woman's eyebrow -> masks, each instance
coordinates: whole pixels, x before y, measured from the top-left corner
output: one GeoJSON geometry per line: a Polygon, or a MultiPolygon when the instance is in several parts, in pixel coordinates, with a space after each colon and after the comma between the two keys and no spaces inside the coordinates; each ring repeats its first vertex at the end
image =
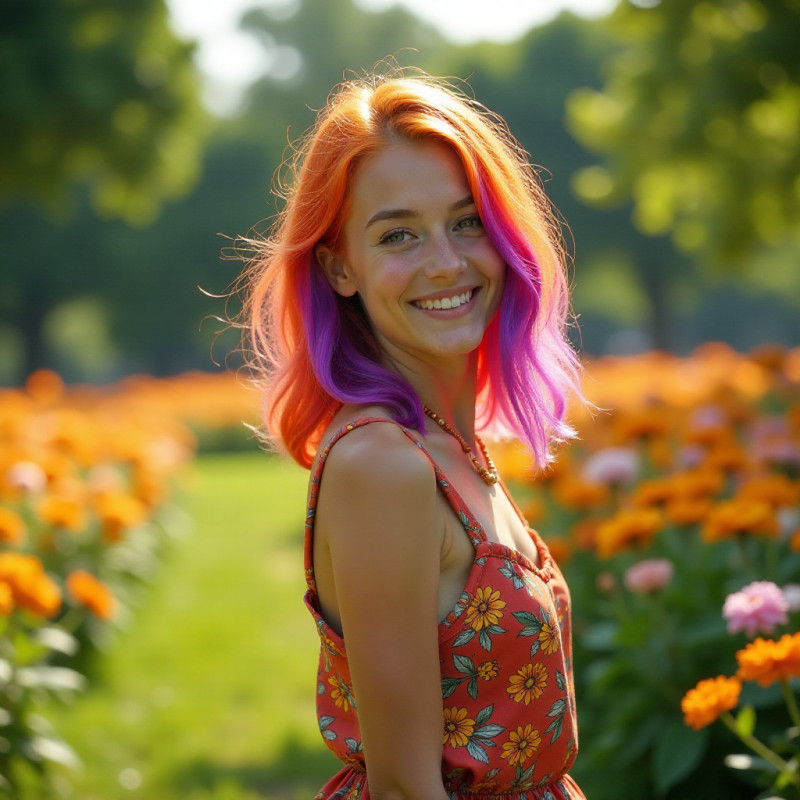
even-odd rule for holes
{"type": "MultiPolygon", "coordinates": [[[[369,228],[373,224],[377,222],[391,219],[410,218],[419,218],[421,215],[419,211],[408,209],[384,209],[373,214],[366,224],[365,228],[369,228]]],[[[452,204],[448,210],[455,211],[475,203],[470,193],[460,200],[452,204]]]]}

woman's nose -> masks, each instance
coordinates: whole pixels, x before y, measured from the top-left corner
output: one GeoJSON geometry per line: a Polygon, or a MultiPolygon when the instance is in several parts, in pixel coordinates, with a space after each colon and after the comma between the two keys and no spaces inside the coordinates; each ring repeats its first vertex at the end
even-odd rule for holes
{"type": "Polygon", "coordinates": [[[425,272],[428,277],[448,277],[460,274],[466,267],[465,258],[451,238],[445,234],[432,237],[426,256],[425,272]]]}

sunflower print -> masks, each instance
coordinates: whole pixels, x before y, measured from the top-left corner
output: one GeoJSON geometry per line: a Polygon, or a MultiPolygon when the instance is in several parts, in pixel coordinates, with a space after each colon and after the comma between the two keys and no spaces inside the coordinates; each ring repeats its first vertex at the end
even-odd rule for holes
{"type": "Polygon", "coordinates": [[[465,624],[469,625],[474,631],[479,632],[485,628],[497,624],[503,615],[502,609],[506,607],[506,602],[500,599],[501,593],[490,586],[478,588],[467,609],[465,619],[465,624]]]}
{"type": "Polygon", "coordinates": [[[522,764],[538,750],[541,743],[541,737],[538,730],[534,729],[530,723],[523,727],[519,727],[514,731],[510,732],[508,741],[502,745],[501,757],[508,760],[509,765],[514,766],[518,764],[522,764]]]}
{"type": "Polygon", "coordinates": [[[346,712],[352,707],[356,709],[356,704],[354,698],[352,688],[338,675],[334,675],[328,678],[328,683],[332,688],[330,692],[336,706],[346,712]]]}
{"type": "Polygon", "coordinates": [[[540,662],[526,664],[510,677],[507,692],[516,703],[523,703],[527,706],[531,701],[540,698],[547,687],[549,675],[545,664],[540,662]]]}
{"type": "Polygon", "coordinates": [[[467,746],[475,728],[475,720],[469,718],[467,708],[444,708],[444,733],[443,742],[444,746],[454,748],[463,747],[467,746]]]}

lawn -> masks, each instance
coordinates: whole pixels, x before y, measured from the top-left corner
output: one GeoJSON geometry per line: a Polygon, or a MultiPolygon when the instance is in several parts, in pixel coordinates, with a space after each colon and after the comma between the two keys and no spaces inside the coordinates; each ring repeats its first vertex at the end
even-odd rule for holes
{"type": "Polygon", "coordinates": [[[74,745],[85,766],[71,781],[75,788],[70,796],[84,800],[173,800],[244,800],[309,798],[337,768],[337,761],[328,753],[316,728],[314,697],[317,639],[311,619],[303,605],[302,528],[307,474],[292,464],[258,453],[200,457],[182,505],[188,513],[185,535],[173,543],[146,600],[100,660],[92,688],[70,706],[47,711],[58,730],[74,745]]]}

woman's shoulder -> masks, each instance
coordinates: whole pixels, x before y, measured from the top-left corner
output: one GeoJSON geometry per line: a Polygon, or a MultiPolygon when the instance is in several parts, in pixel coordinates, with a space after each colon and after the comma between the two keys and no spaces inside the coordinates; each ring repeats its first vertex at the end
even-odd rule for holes
{"type": "Polygon", "coordinates": [[[428,485],[434,473],[432,464],[416,441],[416,435],[412,438],[401,425],[392,419],[379,407],[357,407],[353,409],[343,409],[332,421],[323,440],[323,450],[326,458],[325,473],[327,479],[336,478],[352,482],[354,486],[396,484],[398,488],[405,484],[428,485]]]}

